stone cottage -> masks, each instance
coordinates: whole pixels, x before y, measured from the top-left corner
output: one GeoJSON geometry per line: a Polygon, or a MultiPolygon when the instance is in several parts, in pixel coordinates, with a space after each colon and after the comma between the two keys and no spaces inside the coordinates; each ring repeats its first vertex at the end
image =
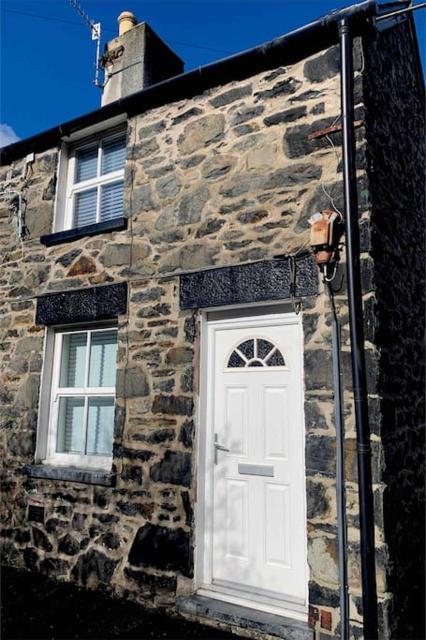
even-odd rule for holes
{"type": "MultiPolygon", "coordinates": [[[[379,637],[419,639],[424,519],[422,504],[423,421],[424,203],[424,93],[412,14],[382,15],[408,6],[398,1],[380,7],[368,0],[251,50],[185,74],[181,61],[148,26],[122,14],[120,35],[109,43],[103,57],[107,81],[101,109],[2,149],[0,203],[1,233],[1,354],[2,539],[4,563],[139,601],[247,635],[304,639],[341,637],[336,500],[336,441],[331,334],[332,311],[321,274],[309,250],[309,217],[327,208],[345,214],[342,153],[341,76],[338,24],[345,17],[353,40],[353,79],[362,297],[367,367],[379,637]]],[[[341,352],[344,389],[346,507],[350,637],[363,637],[357,450],[351,370],[344,246],[331,284],[342,330],[341,352]]]]}

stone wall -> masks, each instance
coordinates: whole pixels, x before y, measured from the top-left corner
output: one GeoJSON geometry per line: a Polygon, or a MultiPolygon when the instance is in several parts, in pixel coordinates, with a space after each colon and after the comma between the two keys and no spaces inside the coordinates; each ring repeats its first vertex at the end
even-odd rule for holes
{"type": "Polygon", "coordinates": [[[425,357],[424,340],[425,318],[425,147],[424,88],[409,21],[394,29],[386,31],[366,46],[365,96],[368,151],[367,158],[372,207],[371,228],[371,255],[374,262],[375,300],[375,327],[373,339],[380,353],[377,389],[381,418],[379,426],[383,453],[382,476],[385,487],[383,497],[383,523],[388,555],[386,570],[389,591],[393,594],[389,616],[389,638],[425,638],[424,613],[417,603],[424,602],[425,477],[424,472],[425,448],[425,377],[424,373],[425,357]]]}
{"type": "MultiPolygon", "coordinates": [[[[0,283],[2,346],[0,368],[3,409],[1,441],[4,453],[2,534],[5,562],[92,587],[100,586],[153,605],[173,606],[175,595],[192,592],[196,452],[193,446],[198,398],[199,328],[196,311],[179,309],[179,273],[249,263],[291,253],[306,246],[309,237],[308,216],[332,203],[342,211],[340,134],[332,136],[337,154],[324,137],[310,142],[307,135],[334,123],[340,114],[338,49],[333,48],[292,66],[277,69],[209,91],[192,99],[154,109],[129,121],[125,200],[128,229],[47,248],[40,244],[39,235],[51,232],[57,152],[54,148],[38,155],[34,164],[26,168],[23,160],[3,169],[1,177],[23,193],[28,234],[22,244],[16,240],[16,197],[2,197],[0,242],[4,261],[0,283]],[[124,281],[128,283],[128,313],[119,317],[119,337],[114,461],[115,487],[104,487],[29,478],[22,472],[25,465],[34,462],[44,327],[35,324],[36,295],[124,281]]],[[[330,309],[321,284],[319,295],[304,300],[308,560],[310,568],[310,620],[323,638],[339,635],[339,617],[335,489],[335,440],[330,339],[330,309]]],[[[342,266],[336,280],[336,298],[343,325],[343,355],[345,382],[346,448],[352,636],[361,636],[359,544],[356,456],[346,298],[342,266]]],[[[361,226],[364,250],[362,260],[371,406],[379,418],[376,399],[377,349],[372,340],[374,301],[371,259],[368,253],[370,202],[366,173],[364,128],[357,129],[361,226]]],[[[380,601],[385,609],[388,598],[384,568],[386,553],[381,522],[377,520],[377,551],[380,601]]],[[[374,473],[377,509],[381,511],[380,438],[373,419],[374,473]]],[[[357,119],[363,119],[361,60],[357,44],[356,85],[357,119]]]]}

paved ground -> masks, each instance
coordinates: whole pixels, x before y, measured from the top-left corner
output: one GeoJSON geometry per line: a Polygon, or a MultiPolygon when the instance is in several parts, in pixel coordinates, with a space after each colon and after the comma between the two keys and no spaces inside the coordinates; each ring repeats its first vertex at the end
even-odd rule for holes
{"type": "Polygon", "coordinates": [[[56,640],[158,639],[169,640],[197,639],[204,640],[236,640],[236,636],[183,620],[147,612],[136,604],[111,598],[96,591],[87,591],[66,583],[58,583],[41,576],[8,568],[2,568],[1,575],[2,588],[1,593],[2,608],[1,625],[1,640],[21,639],[56,640]]]}

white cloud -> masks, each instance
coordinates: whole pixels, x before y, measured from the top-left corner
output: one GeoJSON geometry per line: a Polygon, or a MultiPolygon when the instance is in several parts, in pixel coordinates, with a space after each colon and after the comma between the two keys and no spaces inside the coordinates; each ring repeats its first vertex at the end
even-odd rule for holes
{"type": "Polygon", "coordinates": [[[0,148],[8,145],[20,140],[19,136],[15,132],[12,127],[4,123],[0,123],[0,148]]]}

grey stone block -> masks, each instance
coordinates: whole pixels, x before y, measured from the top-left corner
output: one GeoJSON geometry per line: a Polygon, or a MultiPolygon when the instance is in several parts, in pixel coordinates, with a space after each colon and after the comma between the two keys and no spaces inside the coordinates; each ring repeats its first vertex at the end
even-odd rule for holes
{"type": "Polygon", "coordinates": [[[340,69],[340,54],[339,47],[335,46],[330,48],[324,53],[306,62],[304,66],[304,74],[307,79],[312,82],[321,82],[336,75],[340,69]]]}
{"type": "Polygon", "coordinates": [[[307,110],[306,106],[297,106],[274,114],[265,118],[264,119],[264,124],[269,127],[275,125],[294,121],[306,115],[307,110]]]}
{"type": "Polygon", "coordinates": [[[178,148],[181,153],[186,154],[190,154],[199,149],[204,147],[214,141],[218,140],[223,133],[225,121],[223,114],[214,114],[205,116],[187,124],[183,134],[178,140],[178,148]]]}
{"type": "Polygon", "coordinates": [[[296,92],[301,84],[301,82],[292,77],[290,77],[276,83],[271,89],[269,89],[255,93],[255,98],[259,100],[268,100],[272,98],[280,97],[290,95],[296,92]]]}
{"type": "Polygon", "coordinates": [[[210,102],[214,107],[218,107],[223,106],[235,101],[251,95],[252,91],[252,85],[246,85],[231,89],[220,94],[211,99],[210,102]]]}
{"type": "Polygon", "coordinates": [[[156,464],[152,465],[150,472],[151,479],[156,482],[161,482],[169,484],[174,484],[189,487],[191,483],[192,473],[191,457],[190,453],[166,451],[163,459],[156,464]]]}

